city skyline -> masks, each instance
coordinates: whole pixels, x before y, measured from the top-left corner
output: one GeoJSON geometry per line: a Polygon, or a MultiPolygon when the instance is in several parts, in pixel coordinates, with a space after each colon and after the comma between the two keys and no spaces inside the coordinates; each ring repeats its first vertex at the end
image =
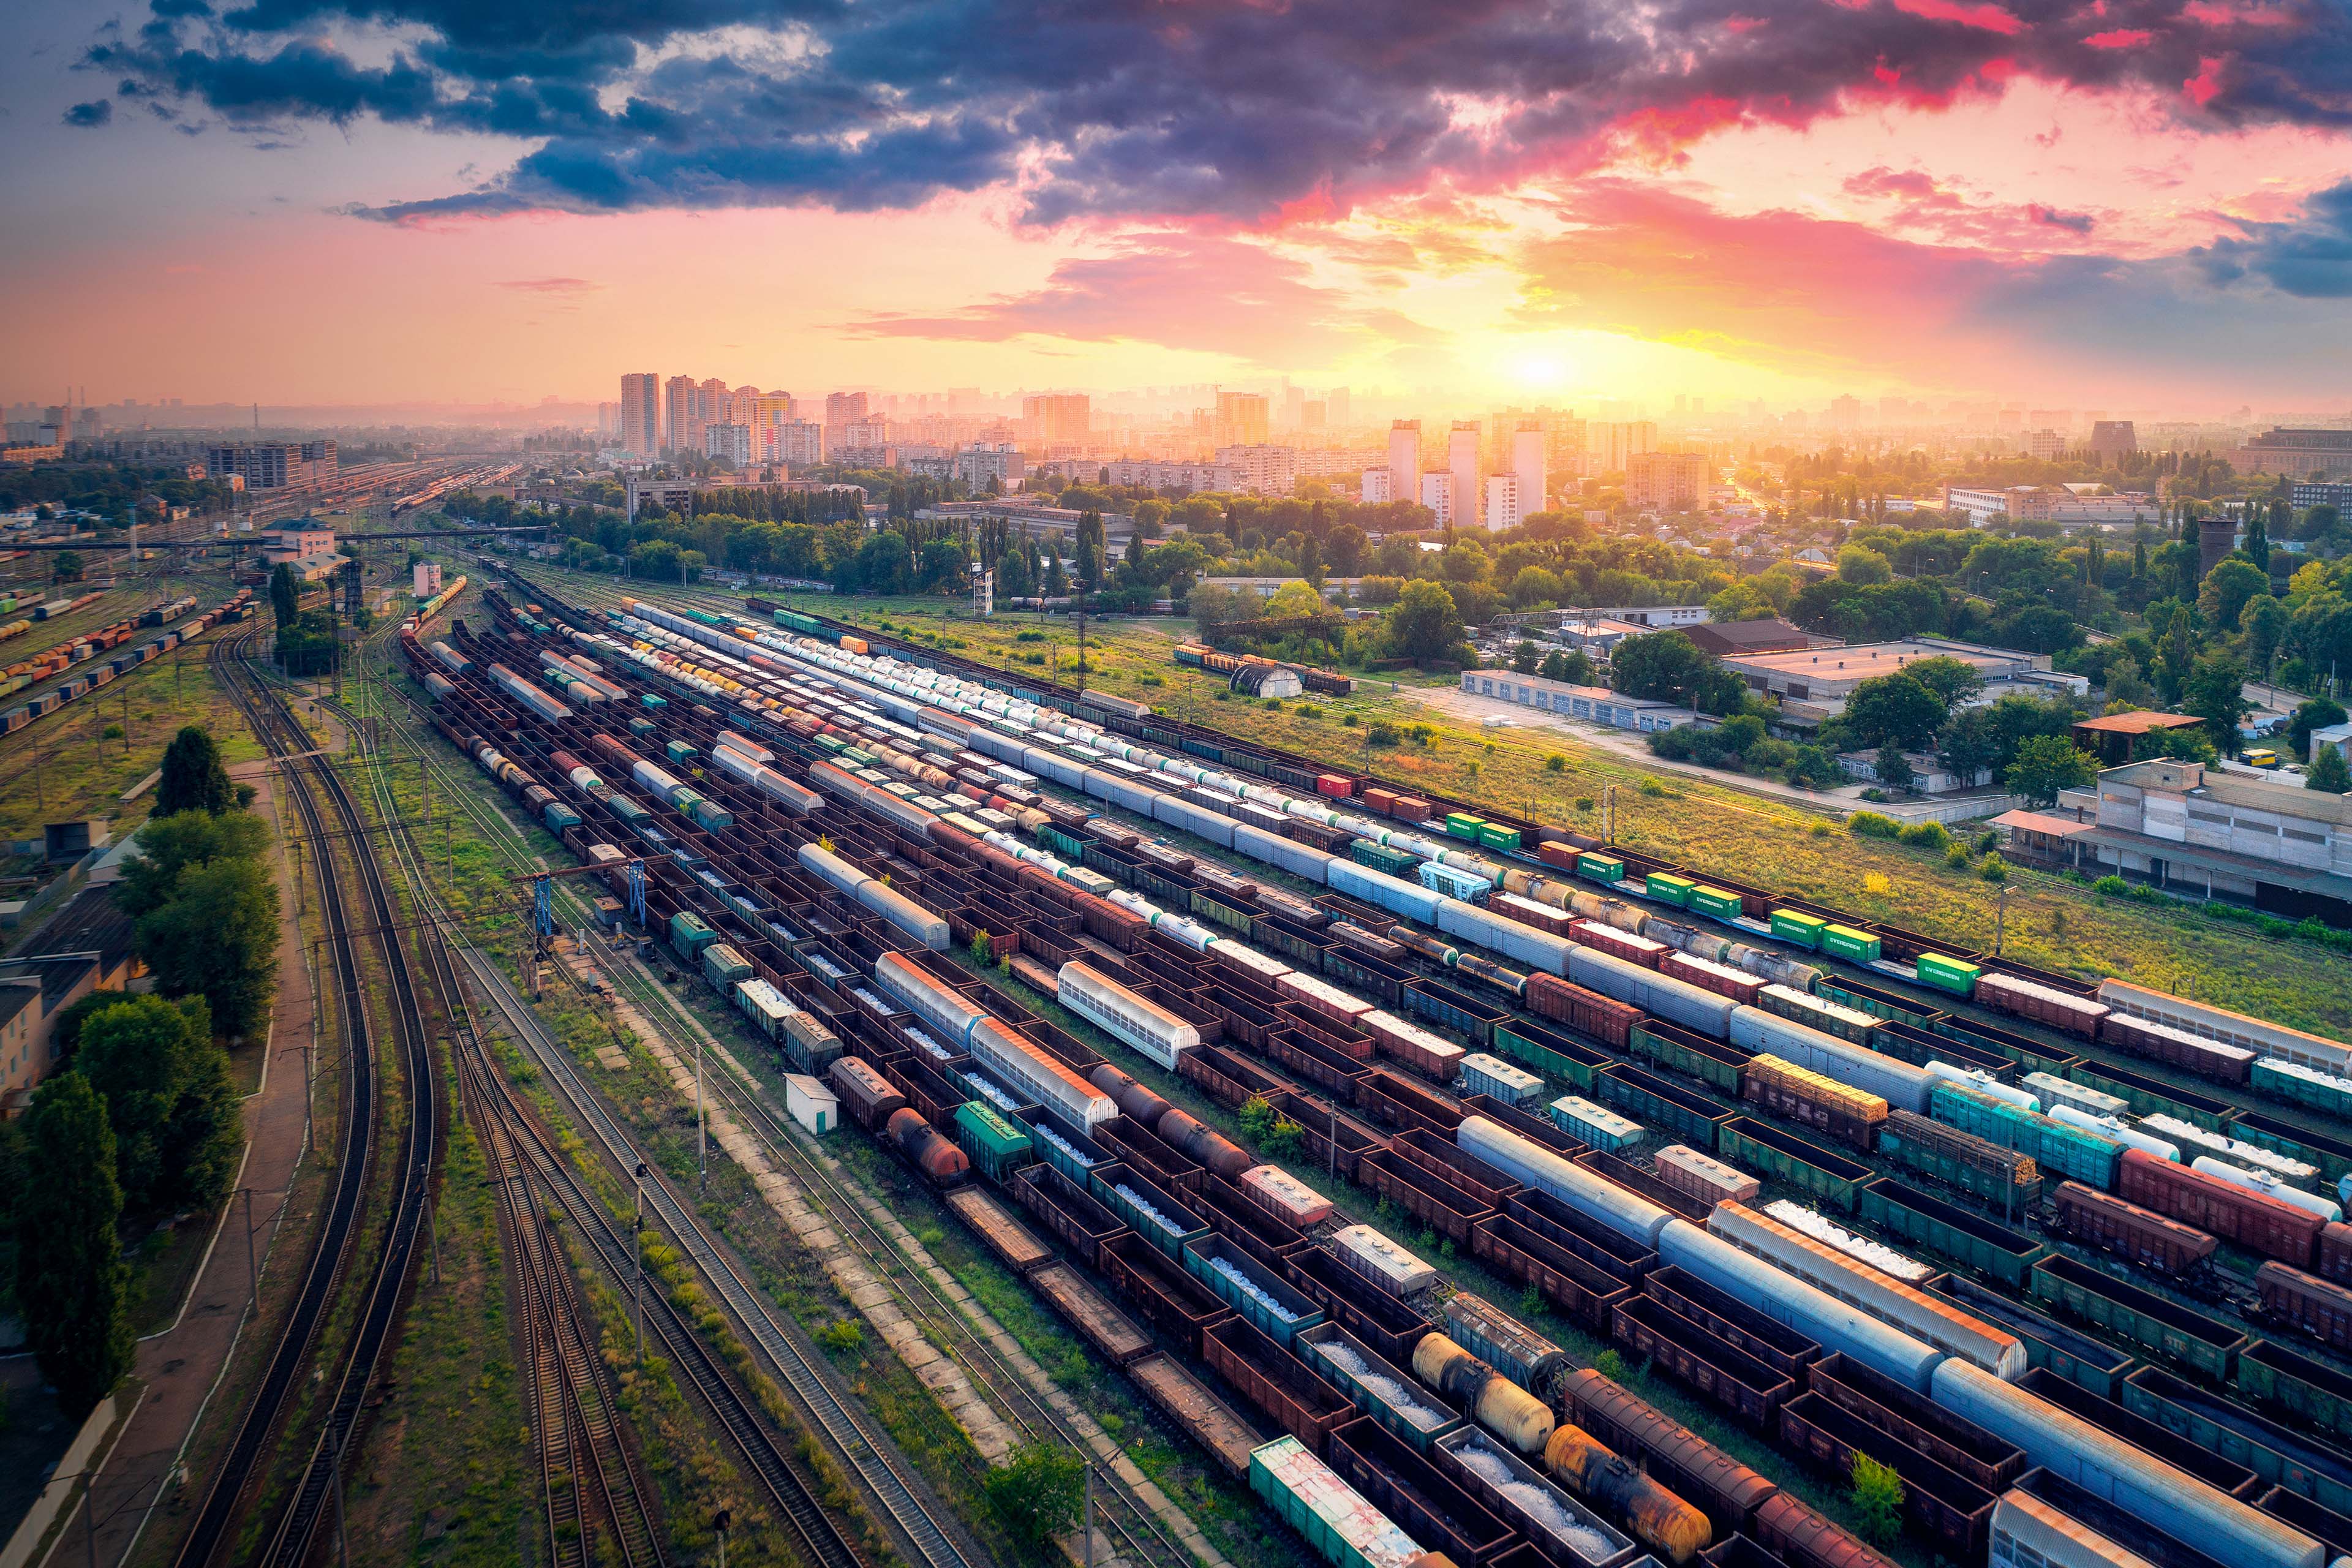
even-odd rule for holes
{"type": "Polygon", "coordinates": [[[2339,315],[2352,285],[2344,18],[2313,5],[2099,3],[2076,11],[1911,0],[1748,14],[1696,3],[1656,13],[1645,36],[1598,13],[1497,5],[1475,15],[1200,5],[1176,28],[1108,10],[1074,26],[1028,15],[877,5],[835,15],[756,5],[474,15],[422,0],[366,6],[294,1],[215,14],[199,0],[175,0],[97,26],[68,5],[37,6],[4,76],[20,143],[9,274],[48,307],[11,316],[5,399],[88,384],[100,401],[167,388],[194,401],[607,400],[617,364],[693,364],[803,395],[846,386],[1069,389],[1295,379],[1505,402],[1693,395],[1806,405],[1854,390],[2179,410],[2343,404],[2339,315]]]}

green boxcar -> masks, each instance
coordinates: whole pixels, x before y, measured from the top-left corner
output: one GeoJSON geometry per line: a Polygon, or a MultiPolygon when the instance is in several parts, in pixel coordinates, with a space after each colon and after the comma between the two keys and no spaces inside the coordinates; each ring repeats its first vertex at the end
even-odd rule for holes
{"type": "Polygon", "coordinates": [[[2270,1342],[2257,1342],[2240,1352],[2236,1374],[2240,1391],[2256,1405],[2273,1406],[2290,1424],[2336,1435],[2338,1440],[2352,1434],[2352,1377],[2287,1347],[2270,1342]]]}
{"type": "Polygon", "coordinates": [[[1881,955],[1881,941],[1877,936],[1863,932],[1843,924],[1826,925],[1822,934],[1822,951],[1832,957],[1854,963],[1869,963],[1877,962],[1881,955]]]}
{"type": "Polygon", "coordinates": [[[1037,828],[1036,837],[1041,846],[1058,856],[1075,862],[1083,862],[1087,845],[1058,827],[1049,823],[1037,828]]]}
{"type": "Polygon", "coordinates": [[[2044,1370],[2110,1401],[2124,1399],[2125,1381],[2138,1363],[2134,1356],[2081,1333],[2016,1301],[2011,1297],[1956,1276],[1948,1276],[1941,1283],[1927,1285],[1926,1292],[2017,1337],[2026,1347],[2030,1368],[2044,1370]]]}
{"type": "Polygon", "coordinates": [[[2241,1408],[2159,1367],[2141,1366],[2121,1384],[2117,1399],[2129,1410],[2196,1444],[2199,1447],[2252,1470],[2262,1481],[2284,1488],[2338,1512],[2352,1510],[2352,1488],[2342,1477],[2340,1466],[2315,1467],[2310,1447],[2280,1424],[2241,1408]]]}
{"type": "Polygon", "coordinates": [[[1479,839],[1482,829],[1486,826],[1482,819],[1465,813],[1449,813],[1444,819],[1444,829],[1448,835],[1475,842],[1479,839]]]}
{"type": "Polygon", "coordinates": [[[1192,894],[1190,912],[1246,936],[1253,934],[1255,917],[1253,911],[1229,902],[1203,889],[1195,889],[1192,894]]]}
{"type": "Polygon", "coordinates": [[[2339,1118],[2352,1118],[2352,1087],[2347,1087],[2344,1079],[2328,1075],[2315,1075],[2292,1070],[2292,1065],[2258,1058],[2251,1068],[2252,1085],[2295,1103],[2339,1118]]]}
{"type": "Polygon", "coordinates": [[[751,977],[753,967],[733,946],[721,942],[715,942],[704,949],[701,957],[703,972],[711,984],[723,993],[730,992],[735,984],[751,977]]]}
{"type": "Polygon", "coordinates": [[[1631,1053],[1706,1083],[1734,1099],[1738,1098],[1743,1069],[1752,1053],[1646,1018],[1630,1031],[1631,1053]]]}
{"type": "Polygon", "coordinates": [[[1817,950],[1821,947],[1822,932],[1829,923],[1817,917],[1796,910],[1775,909],[1769,913],[1770,932],[1776,939],[1792,942],[1811,950],[1817,950]]]}
{"type": "Polygon", "coordinates": [[[1878,1129],[1878,1152],[1937,1182],[1969,1193],[2007,1215],[2030,1213],[2042,1198],[2045,1184],[2034,1158],[1965,1131],[1904,1111],[1894,1113],[1878,1129]]]}
{"type": "Polygon", "coordinates": [[[1936,1121],[2032,1157],[2041,1170],[2108,1192],[2114,1191],[2123,1144],[1950,1083],[1938,1081],[1932,1091],[1931,1109],[1936,1121]]]}
{"type": "Polygon", "coordinates": [[[1281,1520],[1303,1537],[1317,1556],[1339,1568],[1388,1568],[1409,1559],[1417,1544],[1403,1531],[1344,1482],[1296,1436],[1284,1436],[1252,1451],[1249,1470],[1250,1489],[1281,1520]]]}
{"type": "Polygon", "coordinates": [[[690,960],[698,959],[703,950],[718,940],[716,934],[698,916],[689,911],[681,911],[672,917],[669,926],[671,945],[690,960]]]}
{"type": "MultiPolygon", "coordinates": [[[[667,699],[657,694],[646,693],[641,696],[641,703],[645,708],[656,710],[667,708],[668,704],[667,699]]],[[[633,729],[635,721],[633,721],[633,729]]]]}
{"type": "Polygon", "coordinates": [[[1420,862],[1420,858],[1377,843],[1368,838],[1358,838],[1351,843],[1349,853],[1351,860],[1386,874],[1409,878],[1420,862]]]}
{"type": "Polygon", "coordinates": [[[1708,1097],[1680,1088],[1643,1069],[1621,1064],[1598,1080],[1600,1100],[1654,1130],[1671,1132],[1687,1145],[1710,1152],[1717,1147],[1721,1126],[1737,1118],[1708,1097]]]}
{"type": "Polygon", "coordinates": [[[707,799],[697,797],[688,814],[694,822],[708,831],[719,831],[733,826],[736,819],[725,808],[707,799]]]}
{"type": "Polygon", "coordinates": [[[1851,1214],[1857,1208],[1861,1192],[1878,1177],[1868,1168],[1832,1151],[1742,1116],[1723,1123],[1717,1131],[1717,1153],[1725,1161],[1761,1176],[1787,1183],[1817,1199],[1851,1214]]]}
{"type": "Polygon", "coordinates": [[[1648,896],[1681,907],[1687,907],[1691,894],[1696,884],[1691,879],[1669,873],[1651,872],[1646,876],[1645,888],[1648,896]]]}
{"type": "Polygon", "coordinates": [[[1686,906],[1695,912],[1723,920],[1738,919],[1742,915],[1744,907],[1740,895],[1703,884],[1694,884],[1686,906]]]}
{"type": "Polygon", "coordinates": [[[860,768],[871,766],[877,759],[871,754],[858,746],[848,746],[840,754],[845,763],[860,768]]]}
{"type": "Polygon", "coordinates": [[[628,727],[633,736],[641,738],[653,733],[656,727],[651,721],[641,718],[632,718],[629,721],[628,727]]]}
{"type": "Polygon", "coordinates": [[[1613,883],[1622,880],[1624,873],[1624,862],[1618,858],[1589,852],[1580,852],[1578,858],[1577,869],[1579,874],[1589,879],[1613,883]]]}
{"type": "Polygon", "coordinates": [[[1760,988],[1755,1003],[1760,1009],[1859,1046],[1869,1047],[1876,1035],[1879,1020],[1874,1015],[1830,1002],[1784,984],[1773,984],[1760,988]]]}
{"type": "Polygon", "coordinates": [[[682,741],[671,741],[665,746],[665,754],[670,763],[679,764],[691,763],[698,755],[697,748],[682,741]]]}
{"type": "Polygon", "coordinates": [[[2028,1287],[2036,1300],[2194,1370],[2217,1384],[2227,1383],[2238,1352],[2248,1342],[2246,1335],[2216,1319],[2187,1308],[2063,1256],[2044,1258],[2033,1266],[2028,1287]]]}
{"type": "Polygon", "coordinates": [[[2049,1245],[1888,1178],[1862,1190],[1859,1216],[1891,1234],[2020,1289],[2027,1285],[2033,1265],[2053,1251],[2049,1245]]]}
{"type": "Polygon", "coordinates": [[[1507,851],[1516,851],[1520,847],[1521,837],[1519,830],[1502,828],[1490,823],[1483,826],[1479,834],[1479,841],[1482,847],[1507,851]]]}
{"type": "Polygon", "coordinates": [[[1564,1079],[1588,1093],[1592,1089],[1596,1077],[1616,1066],[1616,1058],[1528,1021],[1514,1016],[1494,1026],[1490,1046],[1495,1052],[1540,1073],[1564,1079]]]}
{"type": "Polygon", "coordinates": [[[1964,997],[1972,995],[1976,983],[1982,971],[1978,965],[1934,952],[1923,952],[1916,958],[1915,973],[1918,983],[1964,997]]]}
{"type": "Polygon", "coordinates": [[[2063,1075],[2077,1083],[2126,1100],[2135,1115],[2166,1114],[2215,1132],[2231,1132],[2239,1109],[2226,1102],[2149,1079],[2129,1069],[2077,1060],[2063,1075]]]}
{"type": "Polygon", "coordinates": [[[954,1117],[956,1141],[982,1175],[1000,1184],[1015,1169],[1034,1160],[1033,1140],[988,1103],[975,1100],[959,1106],[954,1117]]]}

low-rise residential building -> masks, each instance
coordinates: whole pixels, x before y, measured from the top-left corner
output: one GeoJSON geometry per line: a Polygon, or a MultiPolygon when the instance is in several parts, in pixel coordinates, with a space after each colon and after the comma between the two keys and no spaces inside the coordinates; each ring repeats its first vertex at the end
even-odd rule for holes
{"type": "Polygon", "coordinates": [[[1643,732],[1654,732],[1706,721],[1690,710],[1671,703],[1624,696],[1604,688],[1579,685],[1503,670],[1463,670],[1459,688],[1466,694],[1494,699],[1565,717],[1643,732]]]}
{"type": "Polygon", "coordinates": [[[2111,766],[2130,762],[2132,749],[2142,737],[2151,733],[2200,727],[2204,721],[2194,716],[2142,710],[2095,717],[2073,725],[2071,732],[2077,747],[2111,766]]]}
{"type": "Polygon", "coordinates": [[[2241,473],[2270,473],[2327,480],[2352,479],[2352,428],[2301,428],[2275,427],[2246,441],[2229,455],[2232,467],[2241,473]]]}
{"type": "Polygon", "coordinates": [[[954,477],[972,489],[982,489],[993,480],[1006,492],[1017,489],[1026,475],[1026,460],[1017,444],[1011,442],[977,442],[960,447],[955,454],[954,477]]]}
{"type": "Polygon", "coordinates": [[[0,962],[0,1114],[20,1114],[31,1092],[55,1067],[54,1031],[57,1014],[94,991],[122,991],[137,973],[131,921],[114,903],[112,883],[94,881],[68,902],[30,944],[32,951],[0,962]]]}
{"type": "MultiPolygon", "coordinates": [[[[1963,777],[1932,752],[1906,752],[1905,755],[1913,773],[1911,787],[1918,794],[1928,795],[1947,795],[1991,784],[1993,773],[1990,768],[1978,769],[1972,777],[1963,777]]],[[[1877,752],[1872,750],[1839,753],[1838,761],[1848,775],[1856,781],[1872,784],[1881,783],[1877,768],[1877,752]]]]}
{"type": "MultiPolygon", "coordinates": [[[[1213,463],[1122,458],[1099,465],[1109,485],[1144,487],[1158,490],[1230,493],[1242,489],[1245,477],[1241,466],[1223,461],[1213,463]]],[[[1087,463],[1084,468],[1097,467],[1087,463]]]]}
{"type": "Polygon", "coordinates": [[[1295,490],[1297,477],[1297,450],[1286,446],[1265,444],[1223,446],[1215,450],[1215,466],[1233,469],[1238,477],[1238,488],[1245,493],[1286,497],[1295,490]]]}

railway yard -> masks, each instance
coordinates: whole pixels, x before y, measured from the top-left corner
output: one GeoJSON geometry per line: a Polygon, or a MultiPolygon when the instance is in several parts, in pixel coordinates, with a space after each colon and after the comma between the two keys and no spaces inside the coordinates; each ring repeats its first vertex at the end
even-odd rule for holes
{"type": "MultiPolygon", "coordinates": [[[[2337,1184],[2352,1173],[2343,1047],[2121,981],[2046,973],[1593,840],[1372,780],[762,603],[693,595],[655,602],[510,579],[471,621],[403,637],[402,656],[434,728],[547,837],[499,824],[511,854],[556,843],[531,917],[547,935],[605,928],[616,996],[680,1050],[719,1049],[727,1118],[804,1187],[842,1168],[813,1144],[868,1137],[1216,1469],[1334,1561],[1843,1565],[1897,1560],[2325,1563],[2352,1549],[2351,1276],[2337,1184]],[[1897,1478],[1899,1530],[1872,1512],[1857,1468],[1897,1478]],[[620,950],[623,936],[706,994],[688,1005],[620,950]]],[[[1179,1561],[1205,1548],[1125,1479],[1104,1477],[1095,1528],[1129,1560],[1179,1561]]],[[[1027,1439],[1085,1447],[1086,1436],[1009,1362],[965,1341],[957,1365],[1027,1439]]],[[[971,1321],[873,1220],[852,1245],[929,1331],[971,1321]]],[[[827,1410],[757,1325],[793,1339],[751,1292],[730,1306],[803,1409],[827,1410]]],[[[851,1468],[899,1549],[916,1541],[897,1483],[851,1468]]]]}

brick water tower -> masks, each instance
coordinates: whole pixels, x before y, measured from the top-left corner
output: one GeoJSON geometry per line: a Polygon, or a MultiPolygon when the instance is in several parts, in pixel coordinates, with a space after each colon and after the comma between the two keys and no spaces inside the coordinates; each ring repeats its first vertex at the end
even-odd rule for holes
{"type": "Polygon", "coordinates": [[[2200,584],[2217,564],[2236,548],[2239,524],[2234,518],[2226,516],[2208,516],[2199,520],[2199,580],[2200,584]]]}

